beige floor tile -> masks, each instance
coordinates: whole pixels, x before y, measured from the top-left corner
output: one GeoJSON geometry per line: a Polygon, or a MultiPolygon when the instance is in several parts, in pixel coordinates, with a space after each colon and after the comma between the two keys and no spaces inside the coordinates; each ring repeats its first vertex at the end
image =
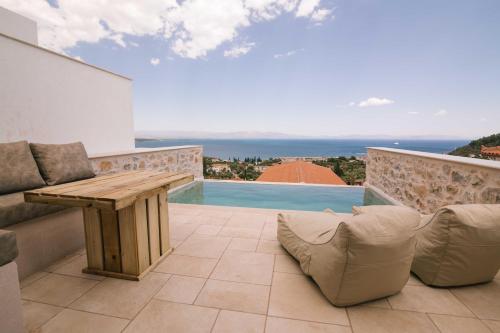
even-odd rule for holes
{"type": "Polygon", "coordinates": [[[255,252],[256,249],[258,244],[258,239],[244,238],[233,238],[230,243],[227,249],[230,250],[248,251],[255,252]]]}
{"type": "Polygon", "coordinates": [[[87,259],[86,255],[81,255],[70,262],[64,265],[60,266],[53,272],[56,273],[66,275],[79,277],[92,279],[97,280],[103,280],[106,278],[103,276],[92,274],[88,274],[82,273],[82,269],[87,267],[87,259]]]}
{"type": "Polygon", "coordinates": [[[420,286],[425,286],[425,284],[421,281],[420,280],[417,276],[411,273],[409,279],[407,283],[407,285],[420,286]]]}
{"type": "Polygon", "coordinates": [[[144,277],[141,281],[131,281],[119,279],[109,278],[105,280],[71,305],[70,308],[80,310],[107,315],[130,319],[134,317],[139,311],[162,287],[171,275],[151,272],[144,277]]]}
{"type": "Polygon", "coordinates": [[[175,216],[179,215],[184,216],[198,216],[203,212],[202,207],[198,206],[194,206],[190,207],[188,205],[180,204],[175,204],[169,203],[169,216],[175,216]]]}
{"type": "Polygon", "coordinates": [[[500,280],[495,280],[484,284],[466,287],[450,289],[454,295],[458,297],[464,304],[476,314],[479,318],[484,319],[500,320],[500,280]]]}
{"type": "Polygon", "coordinates": [[[447,315],[443,315],[429,314],[429,316],[439,329],[441,333],[467,333],[471,332],[478,333],[492,333],[485,324],[478,319],[472,318],[467,318],[447,315]]]}
{"type": "Polygon", "coordinates": [[[180,255],[185,255],[197,257],[210,258],[218,259],[222,254],[231,240],[230,238],[216,237],[203,237],[199,236],[192,236],[187,239],[176,249],[175,254],[180,255]]]}
{"type": "Polygon", "coordinates": [[[353,332],[360,333],[426,333],[439,332],[426,314],[408,311],[402,311],[381,309],[372,307],[351,307],[347,309],[351,323],[353,332]]]}
{"type": "Polygon", "coordinates": [[[268,317],[266,324],[266,333],[302,333],[306,332],[325,333],[350,333],[351,331],[349,327],[337,325],[328,324],[311,322],[289,319],[273,317],[268,317]]]}
{"type": "Polygon", "coordinates": [[[67,306],[81,296],[90,289],[96,285],[99,281],[55,274],[50,274],[34,282],[21,290],[22,299],[36,301],[49,304],[61,306],[67,306]]]}
{"type": "Polygon", "coordinates": [[[388,298],[389,302],[393,309],[414,311],[441,314],[445,314],[461,316],[467,316],[472,317],[473,315],[448,289],[434,288],[423,286],[405,286],[401,292],[388,298]]]}
{"type": "Polygon", "coordinates": [[[169,212],[169,225],[180,225],[187,224],[196,223],[196,216],[185,214],[178,214],[169,212]]]}
{"type": "Polygon", "coordinates": [[[205,214],[205,212],[201,215],[194,218],[193,221],[197,223],[208,225],[216,225],[221,226],[225,225],[232,213],[222,213],[213,212],[205,214]]]}
{"type": "Polygon", "coordinates": [[[265,314],[267,308],[269,292],[269,286],[213,280],[208,280],[194,304],[224,309],[262,314],[265,314]]]}
{"type": "Polygon", "coordinates": [[[218,310],[190,305],[162,301],[156,300],[152,300],[131,323],[124,332],[129,333],[137,332],[138,333],[163,333],[167,332],[198,333],[210,332],[217,316],[218,310]]]}
{"type": "Polygon", "coordinates": [[[180,239],[170,238],[170,246],[174,249],[178,247],[184,240],[185,239],[180,239]]]}
{"type": "Polygon", "coordinates": [[[266,224],[263,229],[262,231],[261,238],[265,240],[277,240],[277,229],[276,225],[273,224],[273,225],[266,224]]]}
{"type": "Polygon", "coordinates": [[[49,266],[44,269],[44,271],[49,272],[53,272],[57,269],[67,264],[81,256],[80,252],[78,251],[64,257],[57,261],[53,263],[49,266]]]}
{"type": "Polygon", "coordinates": [[[391,307],[389,303],[387,298],[384,298],[376,300],[367,302],[355,306],[364,306],[380,308],[387,309],[391,309],[391,307]]]}
{"type": "Polygon", "coordinates": [[[276,260],[275,262],[274,271],[279,272],[287,273],[300,274],[304,274],[301,269],[299,263],[294,258],[287,254],[285,255],[276,255],[276,260]]]}
{"type": "Polygon", "coordinates": [[[197,234],[213,236],[217,235],[222,228],[222,226],[203,224],[202,224],[195,230],[195,234],[197,234]]]}
{"type": "Polygon", "coordinates": [[[490,329],[493,333],[500,333],[500,321],[487,320],[483,320],[483,321],[490,329]]]}
{"type": "Polygon", "coordinates": [[[128,323],[128,320],[111,317],[95,314],[67,309],[65,309],[52,319],[42,326],[41,333],[65,333],[69,332],[74,333],[86,333],[90,332],[95,333],[111,333],[115,332],[117,333],[122,331],[128,323]]]}
{"type": "Polygon", "coordinates": [[[45,304],[28,301],[23,301],[22,304],[23,312],[24,328],[26,332],[31,332],[40,327],[64,309],[65,308],[45,304]]]}
{"type": "Polygon", "coordinates": [[[37,272],[27,277],[20,282],[20,287],[23,288],[36,281],[45,276],[49,274],[50,273],[43,271],[39,271],[41,272],[37,272]]]}
{"type": "Polygon", "coordinates": [[[241,251],[232,251],[228,250],[224,254],[215,268],[210,277],[214,279],[239,282],[245,282],[249,283],[270,285],[272,279],[274,259],[274,256],[269,254],[241,251]]]}
{"type": "Polygon", "coordinates": [[[188,223],[184,224],[180,224],[182,225],[174,224],[170,224],[170,237],[176,239],[184,240],[190,236],[197,229],[199,225],[194,223],[188,223]]]}
{"type": "Polygon", "coordinates": [[[171,254],[160,263],[154,270],[155,271],[165,273],[170,273],[174,274],[208,278],[217,263],[217,259],[212,259],[195,257],[179,255],[175,254],[171,254]]]}
{"type": "Polygon", "coordinates": [[[259,214],[234,213],[231,217],[226,224],[227,227],[242,228],[248,228],[257,229],[261,231],[267,218],[265,215],[259,214]]]}
{"type": "Polygon", "coordinates": [[[155,298],[167,301],[183,303],[192,304],[205,283],[206,279],[202,278],[193,277],[185,276],[181,276],[173,275],[162,288],[155,296],[155,298]]]}
{"type": "Polygon", "coordinates": [[[344,308],[335,307],[329,303],[312,280],[303,275],[274,272],[274,274],[271,292],[268,315],[296,319],[344,325],[348,325],[348,319],[344,308]]]}
{"type": "Polygon", "coordinates": [[[246,238],[260,239],[261,230],[259,229],[248,228],[232,227],[224,226],[221,230],[218,235],[221,236],[225,237],[246,238]]]}
{"type": "Polygon", "coordinates": [[[264,329],[266,318],[264,315],[251,314],[247,313],[223,310],[219,314],[212,333],[231,333],[235,332],[242,333],[259,333],[264,332],[264,329]]]}
{"type": "Polygon", "coordinates": [[[287,254],[287,253],[281,245],[279,241],[273,240],[265,240],[261,239],[258,244],[256,252],[274,254],[287,254]]]}

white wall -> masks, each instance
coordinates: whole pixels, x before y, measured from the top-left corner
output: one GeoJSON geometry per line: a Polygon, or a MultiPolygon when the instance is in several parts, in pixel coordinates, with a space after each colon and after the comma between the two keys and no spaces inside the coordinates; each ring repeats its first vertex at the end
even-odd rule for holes
{"type": "Polygon", "coordinates": [[[132,108],[132,83],[130,79],[114,74],[35,46],[27,44],[0,34],[0,142],[23,140],[42,143],[62,143],[82,141],[90,154],[134,149],[133,113],[132,108]]]}
{"type": "Polygon", "coordinates": [[[36,22],[32,20],[13,12],[6,9],[0,6],[0,33],[10,36],[29,43],[37,45],[38,44],[37,37],[37,26],[36,22]]]}

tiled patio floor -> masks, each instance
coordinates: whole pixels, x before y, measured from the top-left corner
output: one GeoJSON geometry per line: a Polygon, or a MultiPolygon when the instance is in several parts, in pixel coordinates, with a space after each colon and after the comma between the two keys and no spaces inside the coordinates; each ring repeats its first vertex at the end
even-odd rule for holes
{"type": "Polygon", "coordinates": [[[22,282],[22,292],[26,329],[38,332],[285,332],[455,332],[500,332],[500,275],[490,284],[454,289],[437,289],[424,286],[413,276],[401,293],[388,298],[349,308],[334,307],[324,298],[315,284],[301,272],[299,266],[281,247],[276,239],[276,211],[266,210],[183,205],[170,205],[171,238],[175,248],[173,254],[168,257],[140,282],[135,282],[82,274],[81,269],[85,263],[84,250],[64,259],[22,282]]]}

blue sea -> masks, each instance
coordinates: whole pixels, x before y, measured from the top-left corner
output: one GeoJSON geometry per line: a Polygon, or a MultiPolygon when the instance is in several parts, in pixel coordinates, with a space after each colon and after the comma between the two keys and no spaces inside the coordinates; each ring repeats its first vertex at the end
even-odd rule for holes
{"type": "Polygon", "coordinates": [[[215,157],[223,159],[254,157],[268,158],[273,157],[326,157],[349,156],[365,156],[367,147],[387,147],[412,150],[435,153],[447,153],[470,142],[465,140],[380,140],[368,139],[364,140],[358,139],[178,139],[144,140],[136,140],[136,147],[162,147],[186,145],[202,145],[204,149],[204,156],[215,157]]]}

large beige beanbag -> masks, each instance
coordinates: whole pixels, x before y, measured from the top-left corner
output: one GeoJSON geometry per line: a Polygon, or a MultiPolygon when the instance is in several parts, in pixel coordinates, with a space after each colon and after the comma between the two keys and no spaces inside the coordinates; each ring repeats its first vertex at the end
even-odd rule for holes
{"type": "Polygon", "coordinates": [[[432,216],[424,216],[422,225],[417,232],[417,245],[412,270],[425,284],[437,286],[458,286],[489,281],[493,279],[500,267],[500,204],[471,204],[469,205],[451,205],[440,209],[432,216]]]}
{"type": "Polygon", "coordinates": [[[392,207],[366,213],[362,212],[355,216],[342,216],[322,212],[301,212],[278,215],[278,239],[287,251],[298,260],[304,273],[311,276],[331,303],[341,306],[355,304],[391,295],[400,291],[408,280],[415,247],[414,230],[419,225],[420,215],[410,208],[392,206],[392,207]]]}

